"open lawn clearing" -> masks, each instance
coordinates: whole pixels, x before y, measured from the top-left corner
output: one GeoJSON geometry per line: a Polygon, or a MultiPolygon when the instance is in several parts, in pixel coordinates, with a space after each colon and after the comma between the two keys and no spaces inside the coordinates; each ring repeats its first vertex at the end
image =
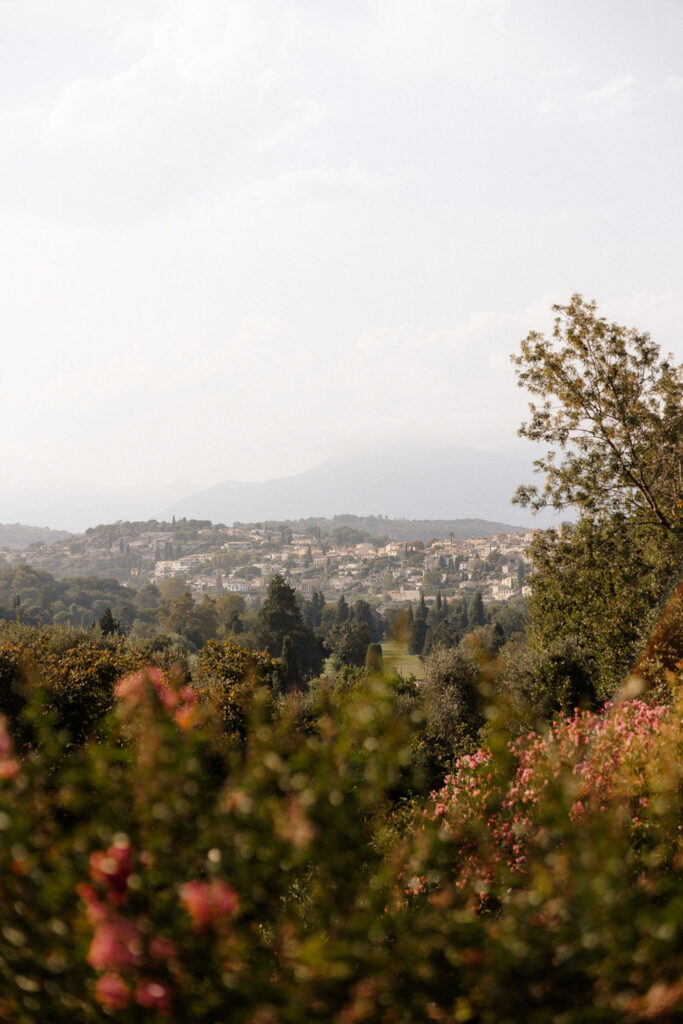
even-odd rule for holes
{"type": "Polygon", "coordinates": [[[418,656],[409,654],[406,645],[394,640],[387,640],[382,642],[382,648],[386,671],[394,671],[400,674],[405,678],[412,674],[418,682],[422,682],[424,678],[424,667],[418,656]]]}

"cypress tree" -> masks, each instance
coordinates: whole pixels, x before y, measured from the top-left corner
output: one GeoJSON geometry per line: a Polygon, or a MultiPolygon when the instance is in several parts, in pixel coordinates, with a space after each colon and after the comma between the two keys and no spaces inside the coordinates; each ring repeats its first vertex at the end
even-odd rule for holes
{"type": "Polygon", "coordinates": [[[481,591],[477,590],[470,605],[467,622],[468,628],[472,629],[485,624],[486,618],[481,591]]]}
{"type": "Polygon", "coordinates": [[[365,662],[365,671],[367,675],[382,674],[384,670],[383,654],[381,643],[372,643],[368,645],[365,662]]]}
{"type": "Polygon", "coordinates": [[[295,647],[291,636],[286,635],[283,640],[282,648],[279,660],[278,673],[281,683],[283,691],[288,693],[302,688],[302,679],[295,647]]]}
{"type": "Polygon", "coordinates": [[[112,613],[111,608],[107,607],[99,619],[98,624],[101,631],[104,635],[110,635],[120,632],[120,624],[114,617],[112,613]]]}

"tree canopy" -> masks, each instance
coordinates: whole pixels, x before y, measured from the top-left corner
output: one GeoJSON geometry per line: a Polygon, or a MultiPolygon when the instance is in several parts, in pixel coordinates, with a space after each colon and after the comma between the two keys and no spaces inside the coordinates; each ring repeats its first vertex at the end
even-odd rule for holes
{"type": "Polygon", "coordinates": [[[598,314],[596,305],[574,294],[569,305],[552,307],[557,314],[552,340],[532,331],[522,343],[520,356],[513,356],[519,382],[541,401],[530,404],[531,418],[520,427],[520,435],[550,445],[548,452],[534,464],[545,476],[544,487],[520,486],[514,500],[533,509],[574,507],[579,520],[568,529],[539,533],[530,551],[533,562],[530,639],[538,651],[553,651],[558,644],[571,644],[577,663],[587,666],[602,697],[614,691],[634,664],[650,630],[660,602],[681,564],[683,543],[683,369],[660,357],[659,347],[644,333],[609,322],[598,314]]]}
{"type": "Polygon", "coordinates": [[[531,418],[519,428],[520,436],[550,444],[550,450],[534,464],[546,477],[542,489],[532,485],[520,487],[513,500],[532,509],[576,507],[584,515],[604,517],[617,514],[681,533],[683,504],[683,368],[660,356],[660,350],[647,333],[613,323],[598,315],[597,305],[575,294],[567,306],[555,305],[556,318],[551,340],[533,330],[521,344],[521,354],[512,356],[520,385],[541,401],[530,403],[531,418]]]}

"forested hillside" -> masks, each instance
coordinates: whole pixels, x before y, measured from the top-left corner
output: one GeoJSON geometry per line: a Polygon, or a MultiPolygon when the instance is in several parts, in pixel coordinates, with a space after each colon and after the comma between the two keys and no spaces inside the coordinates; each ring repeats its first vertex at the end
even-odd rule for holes
{"type": "Polygon", "coordinates": [[[34,543],[41,544],[65,540],[70,534],[66,531],[55,530],[45,527],[26,526],[20,523],[0,524],[0,548],[19,550],[23,549],[34,543]]]}

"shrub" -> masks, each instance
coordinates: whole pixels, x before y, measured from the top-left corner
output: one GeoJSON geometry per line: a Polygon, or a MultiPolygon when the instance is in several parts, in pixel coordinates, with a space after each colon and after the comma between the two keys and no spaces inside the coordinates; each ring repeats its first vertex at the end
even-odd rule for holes
{"type": "MultiPolygon", "coordinates": [[[[412,767],[414,714],[400,713],[406,695],[376,676],[339,691],[323,684],[306,696],[306,729],[300,728],[302,695],[290,695],[273,714],[271,690],[254,682],[239,755],[217,721],[212,682],[204,696],[180,677],[153,668],[130,673],[116,685],[114,706],[95,735],[74,747],[54,724],[49,685],[28,684],[26,705],[13,722],[0,721],[0,1020],[31,1022],[156,1021],[411,1024],[424,1021],[545,1022],[677,1020],[683,1012],[681,771],[683,696],[668,708],[633,701],[556,720],[550,730],[511,740],[491,727],[488,746],[459,761],[453,777],[407,819],[403,809],[390,826],[395,796],[412,767]],[[37,743],[18,753],[11,733],[17,721],[33,728],[37,743]]],[[[243,655],[214,648],[202,668],[218,679],[221,665],[243,655]]]]}

